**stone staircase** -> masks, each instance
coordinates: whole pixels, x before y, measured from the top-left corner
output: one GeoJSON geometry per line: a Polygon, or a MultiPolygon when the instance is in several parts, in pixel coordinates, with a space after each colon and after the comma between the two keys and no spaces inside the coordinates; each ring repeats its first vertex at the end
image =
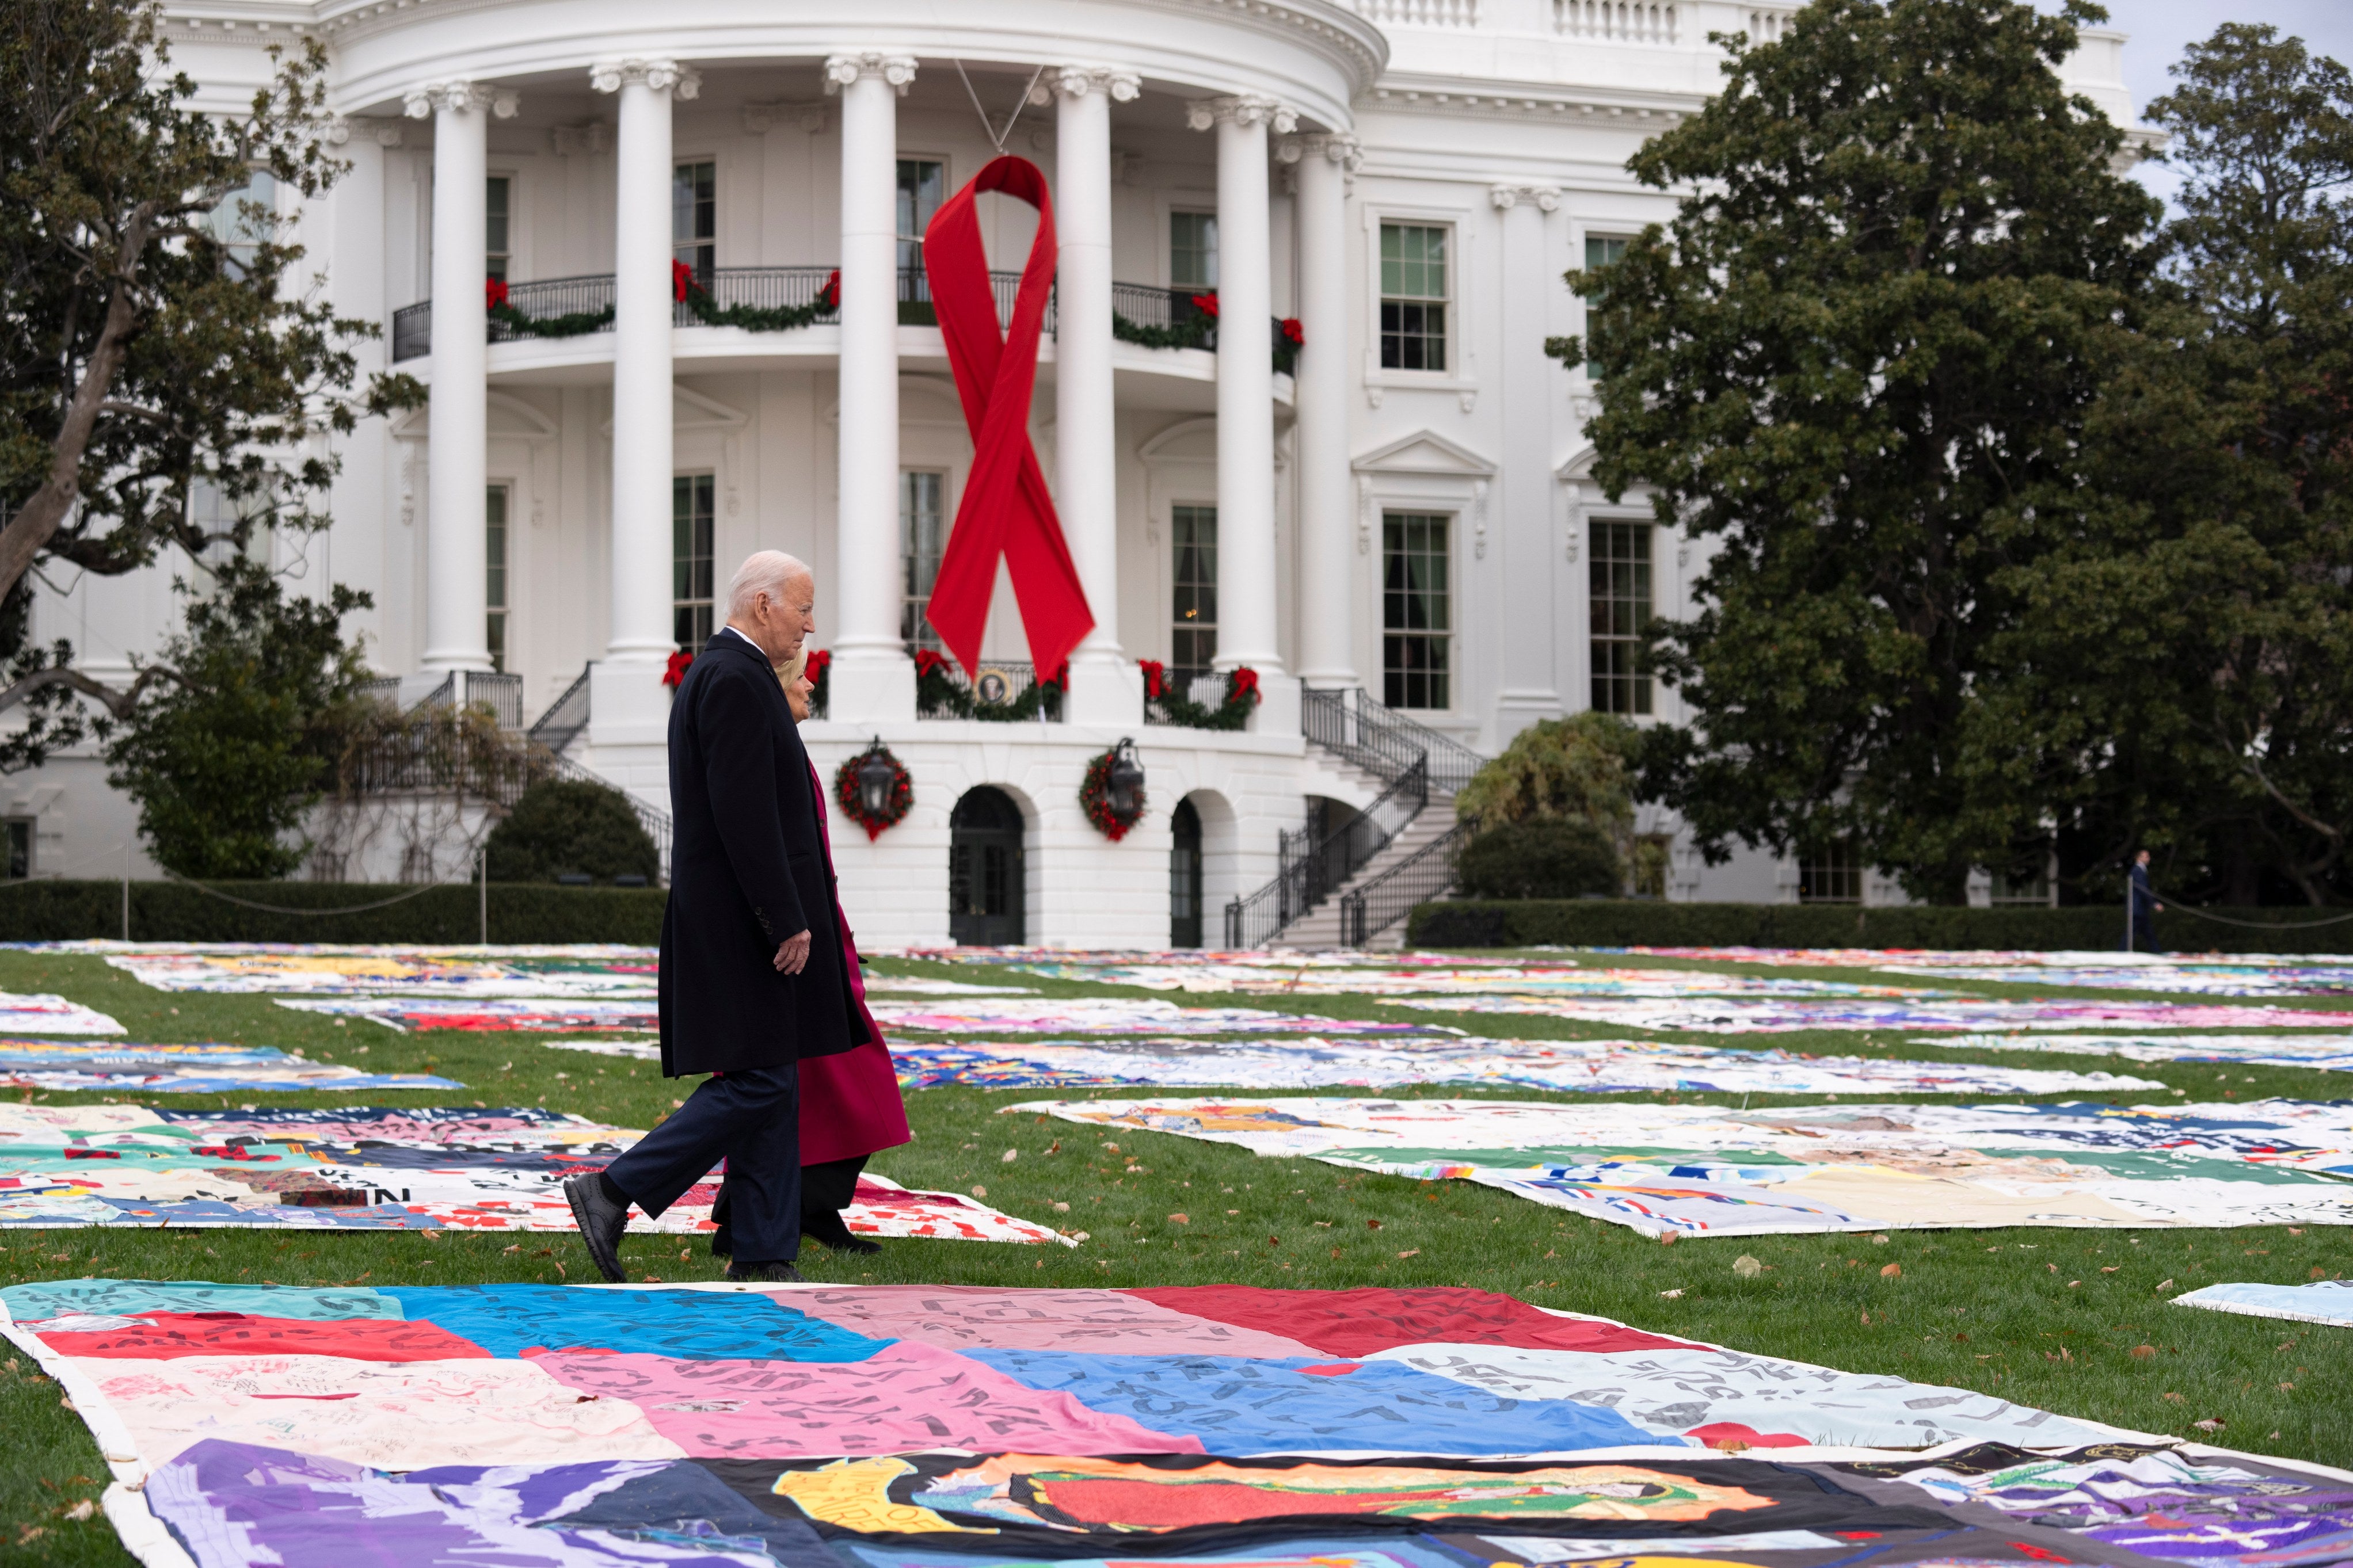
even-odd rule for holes
{"type": "MultiPolygon", "coordinates": [[[[1344,947],[1342,916],[1348,893],[1422,851],[1454,828],[1457,823],[1453,795],[1432,791],[1426,805],[1361,868],[1307,913],[1283,928],[1274,942],[1275,946],[1306,951],[1344,947]]],[[[1368,933],[1367,946],[1393,948],[1401,944],[1405,922],[1397,921],[1385,931],[1368,933]]]]}
{"type": "MultiPolygon", "coordinates": [[[[1281,869],[1273,881],[1226,907],[1226,936],[1228,947],[1324,948],[1348,945],[1346,911],[1352,890],[1409,863],[1438,844],[1454,842],[1454,797],[1485,759],[1451,739],[1389,709],[1360,690],[1308,690],[1303,703],[1302,726],[1313,757],[1328,771],[1381,787],[1354,818],[1311,841],[1286,834],[1280,847],[1281,869]]],[[[1451,849],[1410,866],[1386,896],[1426,881],[1431,869],[1451,876],[1451,849]]],[[[1367,921],[1372,900],[1359,898],[1358,941],[1390,933],[1367,921]]]]}

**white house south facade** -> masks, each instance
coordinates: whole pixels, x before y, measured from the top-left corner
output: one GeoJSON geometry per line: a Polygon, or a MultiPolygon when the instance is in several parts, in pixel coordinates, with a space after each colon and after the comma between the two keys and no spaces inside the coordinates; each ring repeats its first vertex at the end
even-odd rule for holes
{"type": "MultiPolygon", "coordinates": [[[[818,6],[801,0],[242,0],[165,9],[174,63],[230,110],[269,74],[269,45],[322,41],[345,177],[321,200],[280,208],[341,313],[383,323],[362,364],[416,375],[427,405],[344,440],[328,533],[271,543],[305,584],[365,588],[375,607],[353,618],[372,665],[406,700],[464,689],[655,810],[666,807],[664,670],[723,619],[726,574],[753,550],[786,550],[816,570],[828,706],[803,731],[825,780],[879,740],[912,776],[913,809],[873,839],[837,808],[830,823],[846,908],[871,945],[994,940],[1100,948],[1224,943],[1228,905],[1254,898],[1352,811],[1371,807],[1388,845],[1355,882],[1392,868],[1451,825],[1448,789],[1529,722],[1591,707],[1672,722],[1679,708],[1633,657],[1650,617],[1684,614],[1705,550],[1589,478],[1590,379],[1544,356],[1545,338],[1585,328],[1564,277],[1672,210],[1624,170],[1641,141],[1697,109],[1719,78],[1712,31],[1769,36],[1794,7],[1773,0],[1011,0],[818,6]],[[1095,622],[1042,718],[956,718],[918,681],[939,645],[922,613],[972,469],[973,447],[923,270],[923,226],[1001,148],[1045,172],[1059,234],[1058,269],[1028,427],[1095,622]],[[1090,824],[1078,797],[1089,760],[1132,737],[1148,803],[1116,843],[1090,824]],[[1255,671],[1262,700],[1239,731],[1187,727],[1146,697],[1146,666],[1214,702],[1232,668],[1255,671]]],[[[89,754],[0,782],[31,875],[114,875],[133,816],[89,754]]],[[[36,635],[72,639],[97,673],[121,672],[177,621],[169,570],[44,587],[36,635]]],[[[1752,856],[1708,868],[1679,844],[1652,894],[1677,899],[1894,898],[1873,879],[1752,856]]],[[[1016,696],[1036,678],[1010,584],[998,581],[982,677],[1016,696]]],[[[1028,205],[984,195],[978,210],[1003,310],[1036,227],[1028,205]]],[[[1337,895],[1307,912],[1248,903],[1241,941],[1338,941],[1337,895]]],[[[2118,35],[2089,33],[2070,82],[2126,123],[2118,35]]]]}

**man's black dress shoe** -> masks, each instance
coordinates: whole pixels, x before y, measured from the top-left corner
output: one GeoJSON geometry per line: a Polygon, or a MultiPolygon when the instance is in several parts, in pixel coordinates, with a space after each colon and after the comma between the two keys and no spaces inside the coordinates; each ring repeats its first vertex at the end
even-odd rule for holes
{"type": "Polygon", "coordinates": [[[608,1282],[618,1283],[626,1278],[617,1256],[617,1244],[627,1226],[628,1206],[615,1204],[606,1194],[598,1173],[571,1176],[564,1182],[563,1188],[583,1240],[596,1266],[608,1282]]]}
{"type": "Polygon", "coordinates": [[[724,1276],[727,1280],[739,1282],[802,1282],[804,1278],[792,1262],[775,1261],[752,1263],[738,1262],[731,1265],[724,1276]]]}

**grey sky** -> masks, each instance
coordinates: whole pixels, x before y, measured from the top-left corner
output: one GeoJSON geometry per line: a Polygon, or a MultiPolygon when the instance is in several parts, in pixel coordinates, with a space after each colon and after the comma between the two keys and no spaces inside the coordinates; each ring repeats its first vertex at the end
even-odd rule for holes
{"type": "MultiPolygon", "coordinates": [[[[2189,43],[2204,39],[2225,21],[2271,24],[2284,35],[2301,37],[2311,50],[2353,66],[2353,0],[2099,0],[2110,13],[2110,26],[2131,35],[2124,55],[2126,75],[2137,111],[2173,85],[2168,70],[2189,43]]],[[[2178,182],[2163,164],[2142,164],[2139,177],[2158,195],[2168,195],[2178,182]]]]}

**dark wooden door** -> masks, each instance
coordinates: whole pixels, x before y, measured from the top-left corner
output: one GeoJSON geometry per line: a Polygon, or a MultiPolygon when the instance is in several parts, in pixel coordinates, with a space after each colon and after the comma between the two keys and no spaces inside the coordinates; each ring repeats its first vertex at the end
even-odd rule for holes
{"type": "Polygon", "coordinates": [[[950,937],[958,945],[1018,945],[1025,942],[1023,821],[1018,808],[1003,792],[986,785],[968,792],[955,807],[951,819],[950,937]]]}

